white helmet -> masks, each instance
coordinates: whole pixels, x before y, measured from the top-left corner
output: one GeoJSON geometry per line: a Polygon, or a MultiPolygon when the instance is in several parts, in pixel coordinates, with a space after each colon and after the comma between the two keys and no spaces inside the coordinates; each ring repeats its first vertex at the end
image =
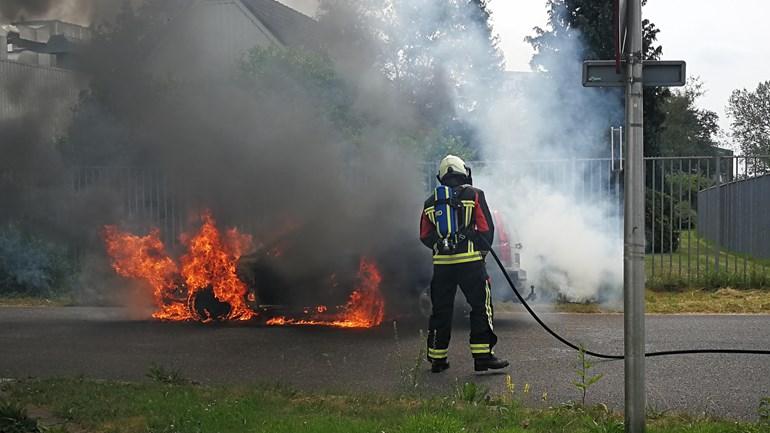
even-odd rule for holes
{"type": "Polygon", "coordinates": [[[456,156],[452,155],[448,155],[442,159],[439,165],[439,169],[438,176],[439,180],[443,179],[447,174],[460,174],[464,176],[470,176],[470,170],[462,159],[456,156]]]}

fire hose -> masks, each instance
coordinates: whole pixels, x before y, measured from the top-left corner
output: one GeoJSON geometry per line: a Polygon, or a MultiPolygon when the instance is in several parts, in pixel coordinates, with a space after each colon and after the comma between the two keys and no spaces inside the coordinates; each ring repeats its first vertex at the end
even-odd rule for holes
{"type": "MultiPolygon", "coordinates": [[[[542,328],[559,341],[565,345],[577,351],[582,351],[586,354],[598,358],[619,360],[624,359],[624,355],[617,355],[605,354],[584,349],[566,339],[553,330],[536,314],[516,287],[497,254],[486,239],[481,236],[478,237],[486,245],[490,253],[501,270],[506,280],[518,299],[528,312],[542,328]]],[[[770,350],[734,349],[687,349],[683,350],[676,350],[649,352],[645,353],[645,357],[653,357],[677,355],[692,354],[743,354],[770,355],[770,350]]]]}

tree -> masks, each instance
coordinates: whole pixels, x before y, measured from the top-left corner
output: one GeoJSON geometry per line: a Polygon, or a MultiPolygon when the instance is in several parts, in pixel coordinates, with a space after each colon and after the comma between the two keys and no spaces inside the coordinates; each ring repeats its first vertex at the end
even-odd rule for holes
{"type": "Polygon", "coordinates": [[[535,27],[535,35],[526,39],[536,51],[531,61],[532,69],[538,72],[534,78],[539,94],[531,95],[531,100],[537,101],[538,117],[553,116],[558,122],[558,128],[545,128],[538,132],[541,149],[546,152],[553,149],[565,157],[593,157],[606,155],[608,147],[604,141],[609,126],[620,124],[623,118],[622,92],[618,89],[594,88],[583,88],[579,82],[583,60],[614,56],[611,27],[612,8],[611,3],[568,0],[549,0],[547,4],[548,22],[546,28],[535,27]]]}
{"type": "Polygon", "coordinates": [[[124,2],[115,20],[97,27],[88,45],[79,53],[77,66],[81,74],[88,78],[88,88],[81,93],[67,135],[59,139],[59,146],[65,157],[70,163],[77,165],[133,164],[136,153],[136,143],[142,141],[143,125],[153,122],[148,112],[141,107],[149,101],[163,100],[173,86],[170,82],[153,77],[147,68],[148,56],[156,48],[160,35],[167,31],[170,17],[184,7],[185,0],[146,0],[135,9],[130,2],[124,2]]]}
{"type": "MultiPolygon", "coordinates": [[[[580,61],[591,59],[611,59],[615,57],[614,35],[612,26],[614,11],[613,0],[548,0],[548,22],[547,29],[535,27],[535,36],[526,39],[536,49],[532,61],[533,70],[546,71],[557,69],[572,59],[564,59],[571,49],[580,61]]],[[[644,139],[645,155],[652,156],[661,154],[659,143],[665,117],[661,105],[670,92],[664,88],[644,88],[644,139]]],[[[643,23],[643,57],[647,60],[659,59],[662,53],[662,47],[656,44],[659,31],[655,24],[645,19],[643,23]]],[[[617,108],[621,105],[622,97],[621,92],[610,89],[602,89],[602,97],[615,99],[617,108]]],[[[608,116],[607,125],[621,121],[615,116],[608,116]]],[[[587,93],[596,89],[585,89],[587,93]]],[[[573,70],[570,74],[579,73],[573,70]]]]}
{"type": "Polygon", "coordinates": [[[319,23],[330,33],[343,33],[345,37],[336,39],[336,46],[331,47],[331,55],[336,60],[355,64],[349,68],[366,78],[371,77],[372,70],[363,68],[360,59],[369,59],[377,73],[383,74],[406,104],[414,113],[412,117],[417,126],[406,135],[412,137],[440,137],[424,157],[433,158],[449,149],[442,150],[442,143],[452,143],[451,149],[464,148],[465,155],[473,155],[476,141],[471,121],[475,116],[484,117],[493,93],[488,90],[500,88],[495,83],[502,81],[503,57],[490,23],[490,12],[486,0],[324,0],[321,5],[319,23]]]}
{"type": "Polygon", "coordinates": [[[718,143],[717,135],[721,132],[718,123],[719,117],[715,112],[705,109],[698,109],[695,104],[698,98],[704,94],[703,85],[696,77],[681,91],[676,91],[662,101],[661,108],[665,114],[661,135],[661,152],[663,156],[715,156],[718,143]]]}
{"type": "Polygon", "coordinates": [[[750,91],[746,89],[734,90],[729,100],[727,111],[728,116],[732,119],[731,124],[732,136],[737,143],[741,151],[746,155],[770,155],[770,81],[766,81],[759,84],[755,91],[750,91]]]}

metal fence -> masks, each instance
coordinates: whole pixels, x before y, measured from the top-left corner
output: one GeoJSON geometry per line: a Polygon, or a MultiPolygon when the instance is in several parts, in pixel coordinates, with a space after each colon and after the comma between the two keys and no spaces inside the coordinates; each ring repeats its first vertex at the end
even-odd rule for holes
{"type": "MultiPolygon", "coordinates": [[[[665,157],[645,158],[647,194],[646,201],[647,277],[654,279],[677,278],[690,284],[698,284],[716,272],[730,272],[736,278],[749,278],[754,272],[770,272],[770,261],[760,259],[768,257],[770,213],[770,157],[723,156],[719,157],[665,157]]],[[[578,203],[609,205],[608,211],[619,217],[606,219],[613,225],[606,227],[622,240],[623,175],[619,161],[606,158],[501,162],[473,162],[474,176],[481,179],[494,172],[494,179],[505,179],[498,186],[504,190],[517,191],[525,181],[548,186],[570,196],[578,203]]],[[[177,242],[187,220],[187,207],[172,190],[165,175],[154,171],[129,168],[84,167],[74,170],[73,183],[75,194],[105,187],[111,191],[111,199],[118,202],[120,215],[126,220],[160,228],[164,241],[171,245],[177,242]]],[[[425,164],[424,169],[426,192],[436,185],[434,164],[425,164]]]]}
{"type": "MultiPolygon", "coordinates": [[[[510,191],[510,194],[519,195],[522,188],[528,188],[534,186],[550,188],[572,198],[577,204],[603,205],[609,217],[604,219],[607,225],[606,230],[621,240],[623,227],[622,217],[623,211],[623,173],[619,170],[620,166],[619,161],[608,158],[587,159],[528,160],[492,162],[486,161],[475,161],[467,163],[473,168],[473,177],[477,180],[481,180],[488,185],[493,182],[496,190],[510,191]]],[[[437,185],[436,171],[438,167],[434,164],[427,164],[422,168],[425,175],[425,188],[426,194],[437,185]]]]}
{"type": "MultiPolygon", "coordinates": [[[[675,284],[703,285],[706,280],[718,273],[729,272],[733,282],[745,282],[758,272],[770,275],[770,262],[766,261],[770,241],[767,227],[770,223],[767,207],[770,203],[770,157],[758,156],[718,156],[714,157],[645,157],[646,197],[646,269],[648,279],[675,284]],[[720,189],[723,197],[719,203],[710,198],[720,189]]],[[[503,186],[515,191],[519,182],[525,179],[552,186],[564,193],[569,194],[579,203],[610,203],[620,217],[623,212],[623,159],[572,159],[566,160],[500,162],[473,162],[474,173],[483,177],[489,170],[505,174],[494,179],[505,179],[503,186]]],[[[426,187],[431,188],[435,185],[435,166],[426,166],[426,187]]],[[[618,226],[609,228],[622,240],[622,218],[617,218],[618,226]]]]}
{"type": "MultiPolygon", "coordinates": [[[[700,191],[698,197],[698,231],[699,235],[728,250],[743,254],[747,257],[770,259],[770,174],[737,181],[713,187],[700,191]]],[[[715,266],[719,266],[719,261],[715,261],[715,266]]],[[[734,261],[734,266],[738,266],[738,262],[734,261]]]]}
{"type": "Polygon", "coordinates": [[[178,199],[178,195],[174,194],[165,175],[155,170],[121,167],[81,167],[73,170],[72,177],[73,194],[80,194],[105,192],[105,200],[110,200],[121,220],[132,225],[132,228],[145,230],[155,226],[160,229],[162,239],[168,245],[174,245],[185,227],[187,206],[178,199]]]}
{"type": "Polygon", "coordinates": [[[732,282],[744,282],[757,272],[766,273],[769,267],[754,251],[744,248],[746,239],[757,236],[759,228],[754,222],[762,217],[753,213],[751,218],[741,218],[741,214],[761,211],[758,201],[770,194],[769,184],[756,185],[751,196],[745,193],[738,197],[731,186],[744,182],[751,182],[770,173],[770,157],[718,156],[714,157],[698,157],[646,158],[646,208],[647,278],[670,281],[672,277],[693,285],[701,285],[719,273],[729,273],[732,282]]]}

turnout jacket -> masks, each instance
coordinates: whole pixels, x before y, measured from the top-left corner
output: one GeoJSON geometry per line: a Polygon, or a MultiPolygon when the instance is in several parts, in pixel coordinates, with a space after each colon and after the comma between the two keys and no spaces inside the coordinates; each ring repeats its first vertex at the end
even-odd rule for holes
{"type": "Polygon", "coordinates": [[[486,254],[487,244],[492,245],[494,234],[494,226],[492,217],[482,190],[469,185],[453,186],[454,191],[460,190],[459,199],[462,205],[460,223],[466,234],[465,239],[458,242],[452,254],[442,254],[437,246],[439,235],[435,224],[436,198],[434,193],[425,201],[420,223],[420,238],[424,245],[433,250],[433,264],[438,265],[445,265],[483,261],[486,254]],[[479,237],[483,237],[488,243],[481,241],[479,237]]]}

